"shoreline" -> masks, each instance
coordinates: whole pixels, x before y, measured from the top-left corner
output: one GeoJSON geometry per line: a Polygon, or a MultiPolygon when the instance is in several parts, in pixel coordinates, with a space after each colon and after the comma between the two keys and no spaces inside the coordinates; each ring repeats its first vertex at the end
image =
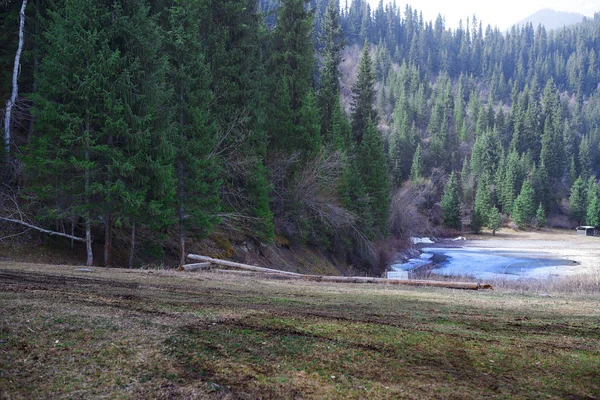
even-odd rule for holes
{"type": "MultiPolygon", "coordinates": [[[[498,231],[496,235],[485,231],[479,234],[468,235],[465,240],[455,240],[451,238],[442,239],[434,243],[418,243],[413,248],[420,253],[431,253],[430,249],[460,249],[487,252],[497,256],[512,257],[516,259],[538,259],[563,261],[564,265],[552,266],[542,266],[538,268],[538,273],[543,274],[544,269],[548,276],[567,276],[591,274],[600,274],[600,238],[577,235],[574,231],[551,229],[528,231],[515,231],[505,228],[498,231]]],[[[448,259],[447,255],[434,253],[430,264],[416,266],[413,270],[419,274],[436,274],[435,268],[448,259]]],[[[537,279],[534,272],[533,276],[525,278],[537,279]]],[[[447,274],[440,271],[439,275],[444,276],[447,274]]]]}

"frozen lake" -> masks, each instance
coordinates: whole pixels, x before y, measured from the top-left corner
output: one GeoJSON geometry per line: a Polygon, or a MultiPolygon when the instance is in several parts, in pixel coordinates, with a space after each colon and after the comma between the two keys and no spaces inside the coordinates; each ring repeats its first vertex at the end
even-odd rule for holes
{"type": "Polygon", "coordinates": [[[395,270],[399,276],[419,266],[429,263],[434,262],[432,272],[442,275],[470,276],[480,279],[488,279],[501,278],[510,279],[533,278],[545,278],[569,274],[570,268],[564,268],[576,264],[571,260],[551,258],[550,254],[521,251],[515,251],[480,248],[447,248],[427,247],[422,249],[422,253],[419,258],[410,260],[406,263],[392,265],[392,272],[389,277],[393,279],[395,270]]]}

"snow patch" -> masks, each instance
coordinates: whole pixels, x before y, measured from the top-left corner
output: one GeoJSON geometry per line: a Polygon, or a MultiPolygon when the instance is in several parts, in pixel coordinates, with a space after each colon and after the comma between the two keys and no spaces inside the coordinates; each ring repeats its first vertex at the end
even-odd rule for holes
{"type": "Polygon", "coordinates": [[[421,238],[417,237],[411,237],[411,242],[414,244],[431,244],[435,243],[432,238],[426,237],[421,238]]]}

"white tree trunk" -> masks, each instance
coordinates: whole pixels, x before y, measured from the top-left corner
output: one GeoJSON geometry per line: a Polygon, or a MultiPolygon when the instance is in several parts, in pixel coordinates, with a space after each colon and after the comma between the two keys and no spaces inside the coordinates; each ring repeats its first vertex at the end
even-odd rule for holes
{"type": "Polygon", "coordinates": [[[4,125],[4,138],[6,157],[10,155],[11,125],[11,119],[12,109],[16,101],[18,94],[18,78],[20,66],[20,60],[24,42],[25,9],[27,4],[27,0],[23,0],[20,12],[19,37],[19,42],[13,69],[12,86],[12,91],[10,99],[7,101],[4,125]]]}

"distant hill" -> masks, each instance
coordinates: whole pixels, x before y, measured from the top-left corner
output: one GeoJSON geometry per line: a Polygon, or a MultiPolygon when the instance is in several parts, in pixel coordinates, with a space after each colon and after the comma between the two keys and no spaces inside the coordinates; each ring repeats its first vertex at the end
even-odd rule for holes
{"type": "Polygon", "coordinates": [[[562,27],[579,23],[583,20],[585,16],[577,13],[563,12],[547,9],[543,9],[520,21],[516,25],[520,26],[531,22],[535,28],[536,27],[541,24],[548,30],[558,29],[562,27]]]}

